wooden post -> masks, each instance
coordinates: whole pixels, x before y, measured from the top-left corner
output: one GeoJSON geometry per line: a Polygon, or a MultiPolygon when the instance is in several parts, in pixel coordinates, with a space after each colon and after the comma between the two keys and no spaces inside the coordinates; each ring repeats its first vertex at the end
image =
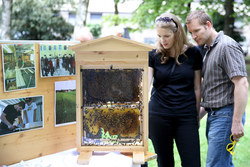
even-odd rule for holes
{"type": "Polygon", "coordinates": [[[145,159],[144,152],[142,151],[134,151],[133,154],[133,163],[136,164],[144,164],[145,163],[145,159]]]}
{"type": "Polygon", "coordinates": [[[81,151],[79,156],[78,157],[77,163],[81,165],[88,165],[91,157],[92,155],[92,151],[81,151]]]}

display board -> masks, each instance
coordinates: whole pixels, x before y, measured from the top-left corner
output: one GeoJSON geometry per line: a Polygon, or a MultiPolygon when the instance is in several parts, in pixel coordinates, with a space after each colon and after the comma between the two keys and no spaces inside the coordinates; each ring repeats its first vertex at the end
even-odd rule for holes
{"type": "MultiPolygon", "coordinates": [[[[0,135],[0,165],[7,165],[19,162],[22,160],[27,160],[38,157],[54,153],[76,147],[76,123],[55,127],[55,82],[63,81],[76,80],[76,75],[53,77],[41,77],[40,58],[40,44],[53,45],[73,45],[80,42],[58,41],[2,41],[0,44],[0,50],[3,46],[6,48],[12,48],[8,46],[17,46],[21,45],[32,44],[34,48],[34,52],[31,57],[28,51],[25,51],[26,54],[22,53],[15,54],[11,51],[3,53],[7,56],[10,52],[12,56],[13,69],[18,69],[13,66],[17,66],[18,54],[22,57],[25,65],[22,67],[20,62],[19,66],[26,69],[20,69],[22,78],[23,76],[30,75],[25,72],[34,74],[34,80],[31,79],[30,86],[26,89],[22,89],[25,87],[20,87],[20,89],[5,90],[10,86],[6,87],[6,82],[3,81],[7,79],[3,72],[7,69],[7,61],[3,56],[2,51],[0,55],[0,79],[2,80],[0,83],[0,100],[6,100],[12,104],[11,100],[15,99],[22,100],[32,96],[38,107],[42,107],[42,126],[38,126],[34,129],[32,128],[24,130],[20,130],[9,134],[0,135]],[[24,68],[27,67],[32,67],[32,69],[24,68]],[[34,58],[30,58],[33,56],[34,54],[34,58]]],[[[16,77],[12,81],[16,82],[16,77]]],[[[4,109],[3,107],[1,112],[2,114],[4,109]]],[[[25,84],[26,86],[26,81],[24,79],[25,84]]]]}

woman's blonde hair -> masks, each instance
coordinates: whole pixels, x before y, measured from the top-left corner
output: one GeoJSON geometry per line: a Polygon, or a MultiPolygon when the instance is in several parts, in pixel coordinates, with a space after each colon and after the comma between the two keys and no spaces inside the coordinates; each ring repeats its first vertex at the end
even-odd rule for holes
{"type": "MultiPolygon", "coordinates": [[[[173,46],[175,51],[175,55],[174,55],[176,63],[179,64],[178,58],[183,52],[184,45],[191,46],[191,45],[188,41],[186,34],[178,18],[174,15],[170,13],[164,13],[156,18],[155,21],[155,28],[164,28],[172,30],[174,33],[174,41],[173,46]]],[[[169,50],[166,50],[162,45],[159,39],[158,40],[156,46],[156,51],[157,53],[161,53],[161,63],[164,64],[169,60],[170,55],[169,50]]]]}

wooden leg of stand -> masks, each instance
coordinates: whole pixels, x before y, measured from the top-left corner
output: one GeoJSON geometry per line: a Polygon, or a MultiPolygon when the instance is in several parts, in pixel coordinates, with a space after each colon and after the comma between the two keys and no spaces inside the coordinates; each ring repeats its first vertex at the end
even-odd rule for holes
{"type": "Polygon", "coordinates": [[[133,163],[136,164],[144,164],[145,162],[145,156],[143,151],[134,151],[133,154],[133,163]]]}
{"type": "Polygon", "coordinates": [[[81,151],[79,156],[78,157],[77,163],[81,165],[88,165],[91,157],[92,155],[92,151],[81,151]]]}

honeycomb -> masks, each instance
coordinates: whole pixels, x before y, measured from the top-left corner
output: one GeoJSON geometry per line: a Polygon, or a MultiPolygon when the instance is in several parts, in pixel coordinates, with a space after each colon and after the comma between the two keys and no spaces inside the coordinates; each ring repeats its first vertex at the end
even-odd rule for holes
{"type": "Polygon", "coordinates": [[[138,108],[117,108],[113,109],[109,108],[102,108],[104,109],[99,108],[93,109],[95,108],[87,108],[85,111],[86,113],[84,118],[88,131],[94,135],[98,135],[97,134],[100,128],[103,128],[105,133],[107,132],[111,135],[119,135],[122,137],[135,137],[139,134],[140,120],[139,121],[140,112],[138,108]]]}

